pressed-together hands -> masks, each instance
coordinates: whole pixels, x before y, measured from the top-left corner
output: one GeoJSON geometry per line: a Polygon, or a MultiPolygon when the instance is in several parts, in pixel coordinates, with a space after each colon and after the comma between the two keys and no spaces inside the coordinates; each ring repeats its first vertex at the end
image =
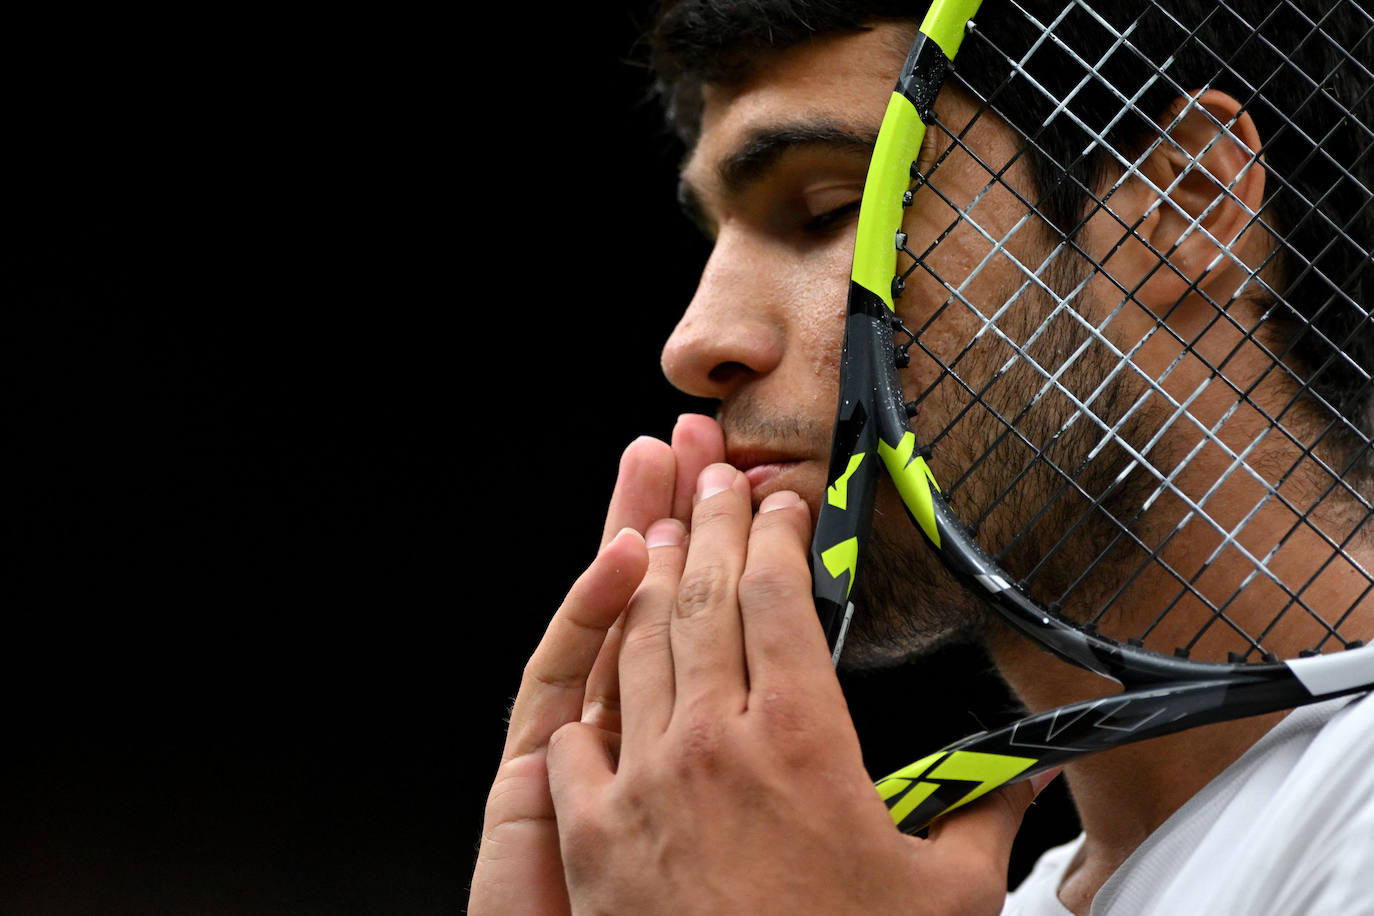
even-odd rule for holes
{"type": "Polygon", "coordinates": [[[634,441],[623,454],[597,557],[571,588],[526,667],[512,712],[501,763],[488,798],[480,850],[469,903],[471,913],[563,914],[570,908],[547,769],[548,748],[552,735],[561,727],[577,722],[601,730],[613,748],[620,734],[619,655],[622,615],[649,567],[649,552],[642,534],[663,518],[689,523],[696,480],[704,468],[725,458],[721,429],[707,417],[687,415],[675,427],[671,445],[647,437],[634,441]]]}
{"type": "Polygon", "coordinates": [[[747,478],[725,463],[722,433],[708,417],[687,416],[675,428],[672,444],[639,439],[624,453],[599,555],[574,585],[525,669],[500,767],[489,797],[470,905],[472,913],[659,912],[866,912],[995,913],[1002,907],[1010,845],[1034,790],[1024,783],[1005,788],[937,822],[926,841],[898,834],[870,781],[812,602],[807,562],[810,518],[806,503],[791,491],[772,493],[753,514],[747,478]]]}

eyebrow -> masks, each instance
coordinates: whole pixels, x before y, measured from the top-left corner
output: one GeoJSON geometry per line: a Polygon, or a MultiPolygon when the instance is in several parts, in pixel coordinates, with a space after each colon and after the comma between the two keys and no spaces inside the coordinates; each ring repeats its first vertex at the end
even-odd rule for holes
{"type": "MultiPolygon", "coordinates": [[[[767,175],[785,156],[806,149],[821,149],[856,155],[871,156],[877,137],[876,131],[860,131],[830,123],[807,123],[764,128],[751,133],[731,152],[714,165],[713,171],[725,196],[739,196],[767,175]]],[[[679,179],[677,195],[679,204],[688,217],[698,226],[705,228],[710,224],[700,193],[684,176],[679,179]]]]}

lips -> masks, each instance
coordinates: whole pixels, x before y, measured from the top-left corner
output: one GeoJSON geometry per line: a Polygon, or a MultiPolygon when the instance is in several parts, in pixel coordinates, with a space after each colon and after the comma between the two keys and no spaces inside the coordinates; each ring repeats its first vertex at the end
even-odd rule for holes
{"type": "Polygon", "coordinates": [[[745,474],[756,497],[760,495],[759,490],[779,476],[801,464],[802,459],[772,450],[757,448],[729,448],[727,452],[727,461],[745,474]]]}
{"type": "Polygon", "coordinates": [[[756,493],[767,483],[784,472],[798,465],[800,462],[793,461],[789,462],[777,462],[761,464],[748,469],[744,473],[750,484],[752,491],[756,493]]]}

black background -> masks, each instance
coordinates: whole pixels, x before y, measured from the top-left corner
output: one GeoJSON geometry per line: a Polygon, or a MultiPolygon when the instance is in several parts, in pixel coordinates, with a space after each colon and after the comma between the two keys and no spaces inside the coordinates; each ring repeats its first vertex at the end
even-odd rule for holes
{"type": "MultiPolygon", "coordinates": [[[[633,58],[642,12],[584,7],[508,21],[286,20],[11,23],[6,70],[6,177],[0,207],[0,312],[4,345],[8,560],[0,682],[0,910],[27,913],[439,913],[462,907],[509,704],[522,666],[560,595],[593,553],[619,450],[638,433],[666,436],[677,413],[702,407],[674,394],[658,373],[657,350],[688,298],[706,251],[674,207],[676,146],[662,131],[633,58]]],[[[887,771],[1006,710],[977,659],[961,656],[937,666],[845,681],[872,771],[887,771]]],[[[1044,804],[1027,833],[1032,847],[1071,829],[1044,804]]]]}

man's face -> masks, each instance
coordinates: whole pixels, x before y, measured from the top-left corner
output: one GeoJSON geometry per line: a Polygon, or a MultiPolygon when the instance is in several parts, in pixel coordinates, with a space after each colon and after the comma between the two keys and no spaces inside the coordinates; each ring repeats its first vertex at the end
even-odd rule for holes
{"type": "MultiPolygon", "coordinates": [[[[796,490],[818,511],[826,481],[856,217],[874,137],[913,30],[888,23],[864,33],[827,36],[778,55],[741,85],[707,89],[700,138],[683,173],[684,198],[716,242],[698,291],[662,353],[667,378],[689,394],[719,399],[729,460],[747,473],[756,501],[779,488],[796,490]]],[[[906,217],[911,250],[921,253],[945,235],[911,280],[898,306],[909,328],[922,329],[922,345],[939,354],[938,362],[913,351],[912,367],[902,374],[908,396],[924,402],[916,427],[924,441],[940,441],[933,467],[943,483],[990,447],[985,425],[939,364],[956,364],[962,377],[981,388],[1006,356],[992,341],[960,356],[979,329],[974,311],[957,303],[937,311],[952,296],[934,277],[969,283],[959,293],[986,312],[1014,299],[1022,317],[1005,325],[1038,325],[1047,307],[1031,293],[1016,297],[1026,278],[1022,265],[1039,266],[1050,248],[1049,236],[1007,185],[1027,187],[1013,134],[992,117],[980,117],[958,146],[939,128],[930,131],[920,157],[923,168],[938,167],[906,217]],[[1011,164],[999,183],[990,176],[1011,164]]],[[[983,612],[932,563],[886,483],[880,492],[873,551],[860,584],[861,613],[850,636],[851,651],[871,662],[899,656],[978,630],[983,612]],[[938,608],[897,607],[897,598],[923,586],[951,597],[938,608]]],[[[956,90],[945,89],[937,106],[941,122],[960,131],[974,109],[956,90]]],[[[972,478],[962,489],[972,504],[993,502],[972,478]]]]}

